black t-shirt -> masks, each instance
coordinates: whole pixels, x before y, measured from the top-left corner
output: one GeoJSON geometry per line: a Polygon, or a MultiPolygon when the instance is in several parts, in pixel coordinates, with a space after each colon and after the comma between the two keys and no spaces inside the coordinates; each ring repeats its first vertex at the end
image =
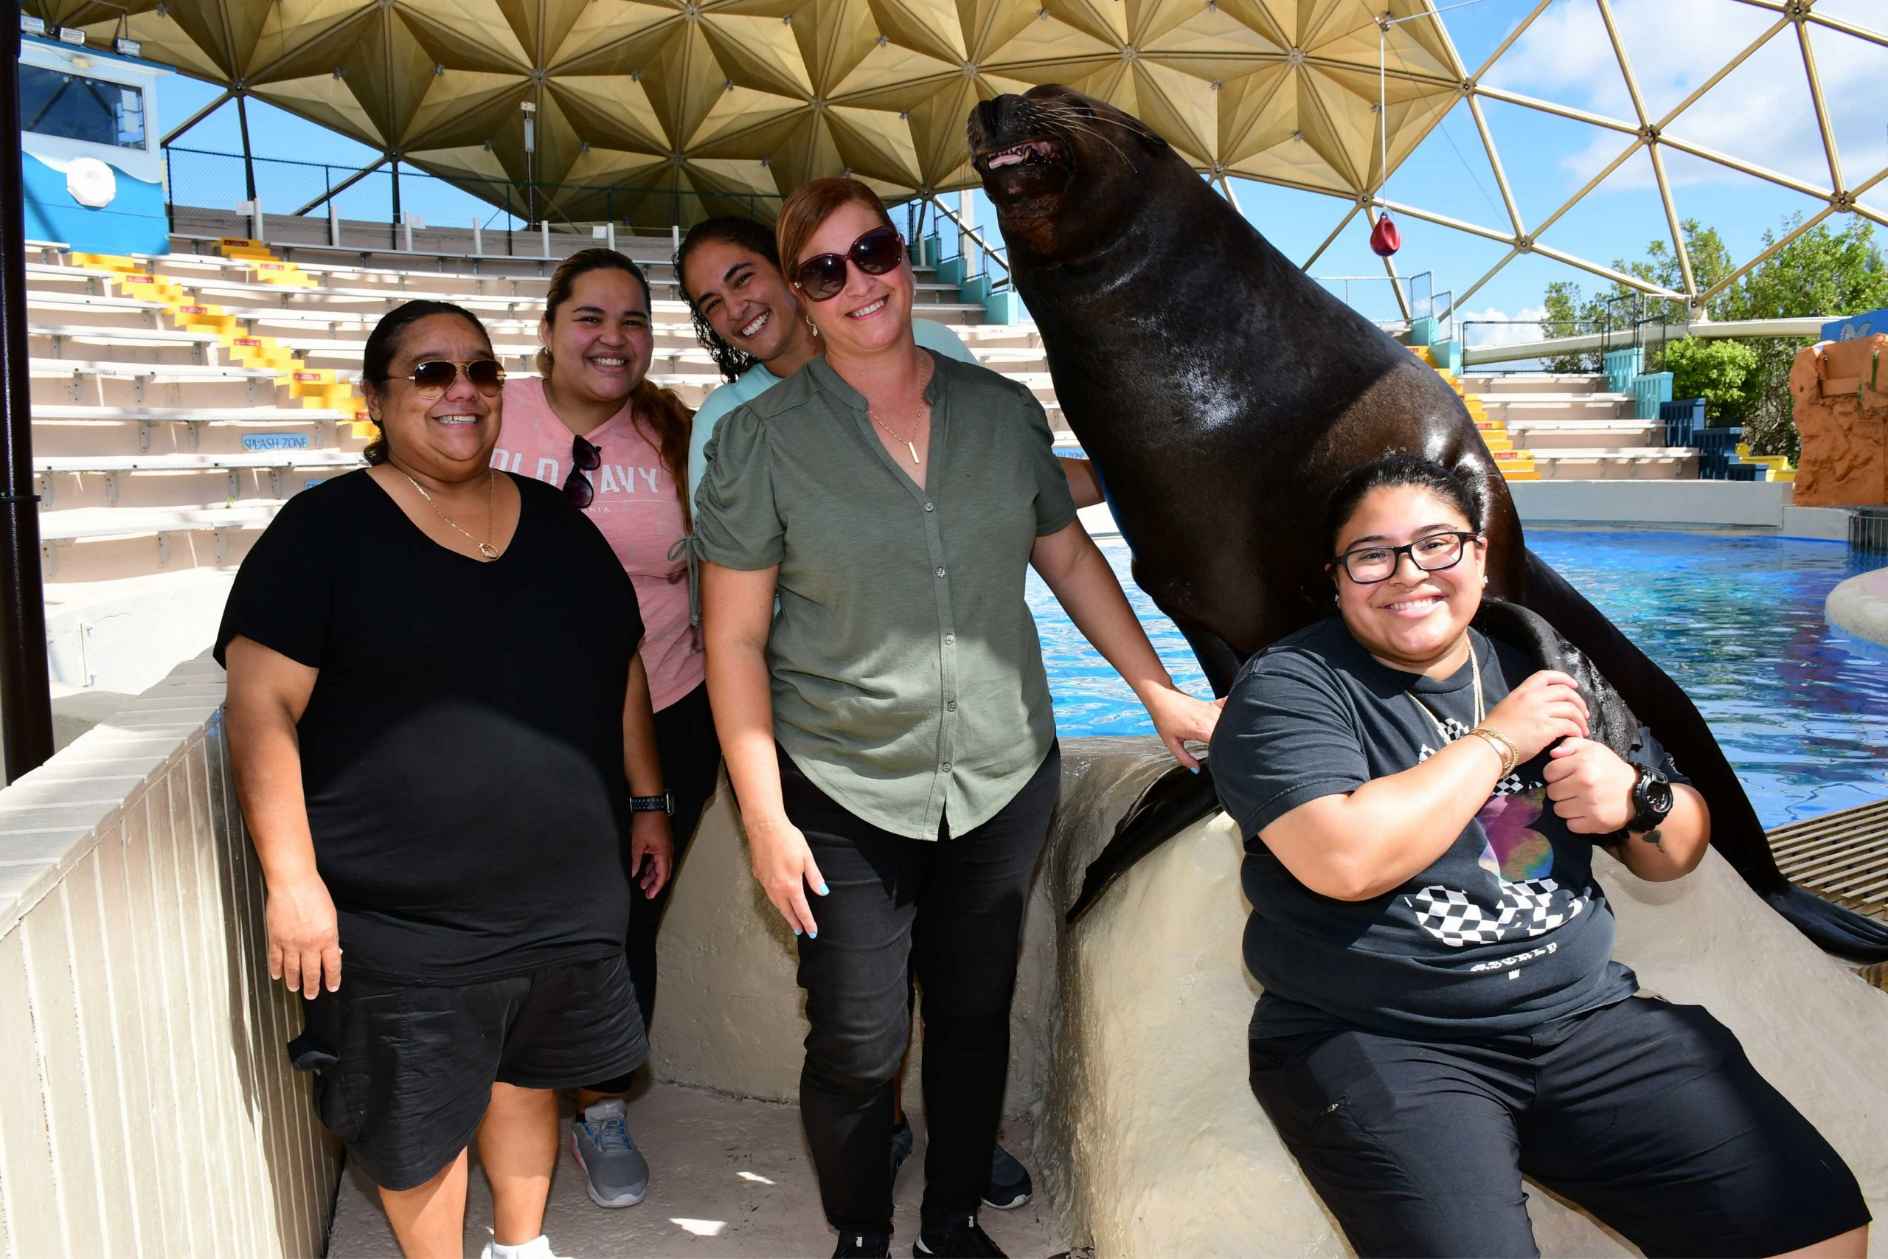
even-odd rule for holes
{"type": "Polygon", "coordinates": [[[643,631],[633,587],[600,532],[553,487],[515,476],[522,510],[514,538],[500,559],[486,563],[448,551],[427,538],[365,471],[337,477],[290,499],[241,565],[217,635],[216,658],[240,634],[320,672],[298,729],[303,785],[318,867],[336,905],[346,972],[415,983],[458,983],[518,972],[551,962],[605,957],[622,948],[629,908],[626,852],[630,825],[621,720],[628,674],[643,631]]]}
{"type": "MultiPolygon", "coordinates": [[[[1265,989],[1253,1016],[1252,1036],[1269,1037],[1349,1026],[1415,1038],[1462,1039],[1511,1032],[1620,1000],[1637,988],[1631,971],[1611,959],[1616,921],[1591,871],[1592,838],[1570,833],[1544,794],[1544,752],[1504,779],[1455,843],[1430,866],[1389,894],[1356,903],[1324,897],[1303,886],[1257,837],[1260,830],[1299,805],[1411,768],[1476,725],[1472,670],[1467,663],[1449,679],[1435,680],[1392,669],[1373,659],[1335,616],[1286,638],[1246,664],[1233,685],[1210,747],[1219,797],[1247,839],[1241,881],[1253,907],[1243,939],[1246,963],[1265,989]]],[[[1488,711],[1537,668],[1521,651],[1470,630],[1488,711]]],[[[1656,766],[1665,758],[1647,730],[1636,751],[1656,766]]]]}

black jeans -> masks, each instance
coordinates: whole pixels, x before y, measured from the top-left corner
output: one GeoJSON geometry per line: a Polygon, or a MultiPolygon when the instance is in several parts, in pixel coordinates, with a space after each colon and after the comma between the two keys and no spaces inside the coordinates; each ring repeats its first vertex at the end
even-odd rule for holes
{"type": "MultiPolygon", "coordinates": [[[[715,791],[721,760],[705,683],[655,715],[656,740],[665,785],[674,795],[674,812],[670,821],[675,853],[670,878],[655,898],[645,900],[639,888],[632,888],[626,947],[629,972],[645,1029],[651,1027],[657,987],[656,938],[686,855],[706,805],[715,791]]],[[[610,1093],[627,1091],[632,1076],[624,1075],[589,1086],[596,1091],[610,1093]]]]}
{"type": "Polygon", "coordinates": [[[924,1026],[923,1089],[927,1122],[925,1222],[975,1213],[988,1179],[990,1151],[998,1127],[1009,1056],[1010,1014],[1027,893],[1059,791],[1059,749],[1053,748],[1030,780],[994,817],[963,835],[951,837],[947,821],[935,842],[893,836],[857,818],[818,789],[782,754],[782,788],[787,815],[804,834],[831,892],[809,900],[820,935],[799,940],[798,982],[806,991],[809,1028],[800,1091],[802,1116],[829,1221],[842,1232],[891,1233],[892,1087],[910,1036],[909,967],[921,989],[924,1026]]]}
{"type": "Polygon", "coordinates": [[[1862,1226],[1870,1217],[1854,1176],[1818,1131],[1753,1068],[1734,1035],[1701,1007],[1632,998],[1522,1032],[1464,1042],[1424,1042],[1354,1030],[1251,1041],[1250,1081],[1258,1100],[1360,1256],[1529,1256],[1538,1254],[1525,1204],[1524,1174],[1591,1212],[1650,1256],[1765,1256],[1790,1251],[1862,1226]]]}

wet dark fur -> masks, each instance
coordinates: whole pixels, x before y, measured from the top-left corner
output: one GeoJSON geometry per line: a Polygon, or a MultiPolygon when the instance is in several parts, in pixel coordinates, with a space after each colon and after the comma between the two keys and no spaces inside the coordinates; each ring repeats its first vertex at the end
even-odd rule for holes
{"type": "MultiPolygon", "coordinates": [[[[1258,650],[1331,611],[1323,512],[1330,490],[1348,470],[1394,448],[1418,452],[1465,471],[1485,503],[1490,595],[1531,608],[1592,661],[1689,774],[1712,808],[1714,843],[1753,888],[1820,945],[1860,960],[1888,960],[1888,929],[1793,889],[1777,870],[1762,827],[1704,720],[1679,688],[1563,579],[1528,550],[1508,491],[1461,401],[1441,377],[1280,254],[1161,140],[1137,120],[1063,87],[1046,86],[979,104],[968,121],[971,149],[999,215],[1015,284],[1041,331],[1061,407],[1106,482],[1111,509],[1133,554],[1135,579],[1188,638],[1216,694],[1224,695],[1241,663],[1258,650]],[[1050,140],[1057,149],[1049,160],[990,171],[987,155],[1027,140],[1050,140]]],[[[1142,855],[1214,807],[1209,773],[1162,780],[1128,817],[1088,874],[1095,895],[1142,855]]]]}

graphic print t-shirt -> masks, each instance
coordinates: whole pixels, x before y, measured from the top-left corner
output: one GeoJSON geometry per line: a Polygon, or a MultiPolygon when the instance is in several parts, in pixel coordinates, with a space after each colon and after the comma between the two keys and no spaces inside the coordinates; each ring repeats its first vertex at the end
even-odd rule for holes
{"type": "MultiPolygon", "coordinates": [[[[1258,832],[1299,805],[1411,768],[1472,729],[1476,720],[1472,669],[1466,664],[1450,679],[1430,679],[1388,668],[1369,656],[1335,616],[1286,638],[1248,663],[1234,683],[1211,746],[1219,797],[1247,839],[1241,880],[1253,908],[1243,940],[1246,962],[1265,990],[1253,1017],[1254,1038],[1348,1026],[1425,1039],[1462,1039],[1510,1032],[1621,1000],[1637,988],[1632,972],[1612,959],[1614,916],[1592,874],[1592,838],[1573,834],[1553,811],[1544,784],[1545,753],[1516,768],[1440,858],[1391,893],[1358,903],[1326,898],[1301,885],[1258,838],[1258,832]]],[[[1536,669],[1520,652],[1471,631],[1488,711],[1536,669]]],[[[1648,732],[1641,732],[1641,749],[1655,765],[1664,759],[1648,732]]]]}
{"type": "MultiPolygon", "coordinates": [[[[601,532],[634,585],[647,634],[641,653],[648,674],[653,708],[659,712],[691,692],[705,680],[705,657],[691,633],[685,563],[668,555],[683,533],[679,489],[646,432],[636,426],[627,406],[585,437],[600,451],[601,467],[586,473],[595,492],[591,506],[583,512],[601,532]]],[[[570,471],[573,435],[547,404],[540,378],[515,378],[505,383],[502,431],[491,461],[493,466],[561,488],[570,471]]]]}

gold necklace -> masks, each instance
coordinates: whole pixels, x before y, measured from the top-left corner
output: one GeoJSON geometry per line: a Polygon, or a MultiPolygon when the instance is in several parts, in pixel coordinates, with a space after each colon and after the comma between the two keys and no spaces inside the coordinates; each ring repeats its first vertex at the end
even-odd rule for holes
{"type": "MultiPolygon", "coordinates": [[[[401,473],[435,512],[443,522],[474,543],[486,563],[499,558],[500,553],[489,541],[476,538],[443,512],[431,495],[416,479],[402,470],[401,473]]],[[[495,523],[494,511],[495,474],[488,468],[488,529],[495,523]]]]}
{"type": "Polygon", "coordinates": [[[894,430],[868,406],[868,415],[875,424],[896,441],[902,442],[906,446],[914,465],[921,465],[922,461],[915,446],[916,427],[910,436],[901,435],[894,430]]]}
{"type": "MultiPolygon", "coordinates": [[[[1475,713],[1474,729],[1481,727],[1486,717],[1484,702],[1483,685],[1477,656],[1471,639],[1468,644],[1473,680],[1473,697],[1475,713]]],[[[1413,691],[1405,691],[1411,700],[1436,729],[1439,737],[1445,745],[1449,742],[1449,736],[1441,720],[1433,710],[1416,696],[1413,691]]]]}

